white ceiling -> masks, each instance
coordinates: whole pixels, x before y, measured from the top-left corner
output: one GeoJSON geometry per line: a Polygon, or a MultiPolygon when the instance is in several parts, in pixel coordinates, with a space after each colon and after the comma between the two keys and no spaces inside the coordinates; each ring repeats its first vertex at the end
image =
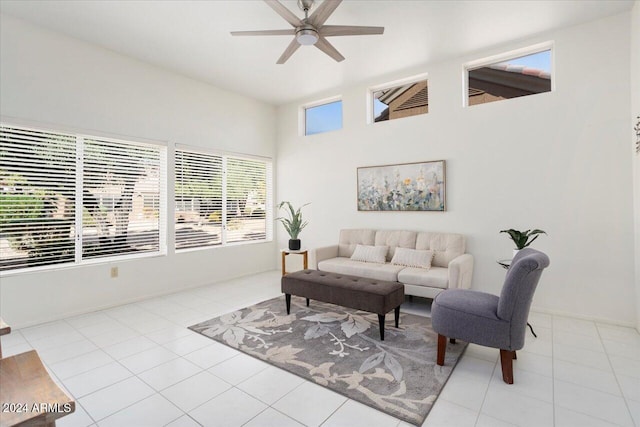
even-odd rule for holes
{"type": "MultiPolygon", "coordinates": [[[[327,25],[385,26],[384,35],[344,37],[331,37],[330,42],[347,58],[339,64],[313,46],[302,46],[284,66],[274,64],[290,41],[291,36],[233,37],[228,33],[233,30],[287,29],[290,25],[260,0],[172,1],[76,1],[60,0],[32,1],[0,0],[0,11],[29,21],[37,25],[81,39],[202,81],[276,105],[282,104],[331,89],[432,62],[463,55],[560,27],[573,25],[630,10],[634,0],[570,1],[491,1],[345,0],[327,21],[327,25]]],[[[293,0],[283,0],[284,5],[300,17],[304,16],[293,0]]]]}

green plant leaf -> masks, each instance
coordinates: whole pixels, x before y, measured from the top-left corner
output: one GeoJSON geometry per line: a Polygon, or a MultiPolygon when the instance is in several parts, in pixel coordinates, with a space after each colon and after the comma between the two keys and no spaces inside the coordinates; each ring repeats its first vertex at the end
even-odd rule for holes
{"type": "Polygon", "coordinates": [[[515,244],[517,249],[522,249],[528,246],[539,237],[539,234],[547,234],[543,230],[537,229],[532,230],[520,231],[513,229],[509,229],[507,230],[501,230],[500,233],[507,233],[511,238],[515,244]]]}
{"type": "Polygon", "coordinates": [[[283,201],[278,204],[279,210],[284,208],[288,217],[281,217],[275,218],[282,223],[285,229],[289,235],[291,239],[297,239],[300,232],[309,223],[306,221],[302,222],[302,208],[310,203],[306,203],[296,210],[289,201],[283,201]]]}

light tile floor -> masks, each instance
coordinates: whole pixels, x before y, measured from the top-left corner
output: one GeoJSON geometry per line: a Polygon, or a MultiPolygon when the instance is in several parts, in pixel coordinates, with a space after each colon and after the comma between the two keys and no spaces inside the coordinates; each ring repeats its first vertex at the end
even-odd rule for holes
{"type": "MultiPolygon", "coordinates": [[[[58,426],[211,426],[284,427],[288,426],[409,427],[406,423],[189,331],[186,327],[229,311],[280,295],[280,275],[275,271],[242,278],[19,330],[2,337],[3,353],[7,356],[33,349],[37,350],[56,381],[71,393],[77,401],[76,413],[58,420],[58,426]]],[[[538,339],[527,332],[527,342],[514,364],[515,384],[509,386],[502,382],[497,350],[470,344],[423,426],[488,427],[532,426],[537,427],[640,426],[640,334],[633,329],[570,318],[531,313],[530,322],[534,325],[538,339]]],[[[427,315],[430,307],[422,301],[403,304],[403,311],[427,315]]]]}

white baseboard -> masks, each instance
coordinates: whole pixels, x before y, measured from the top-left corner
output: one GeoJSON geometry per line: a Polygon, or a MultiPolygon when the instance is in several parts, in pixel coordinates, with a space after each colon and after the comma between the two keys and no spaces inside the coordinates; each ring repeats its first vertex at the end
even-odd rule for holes
{"type": "Polygon", "coordinates": [[[80,310],[72,311],[62,314],[28,322],[10,325],[13,330],[17,330],[74,317],[95,312],[109,309],[124,305],[135,303],[149,299],[165,296],[206,286],[214,285],[241,278],[274,271],[276,270],[264,270],[231,277],[214,282],[209,282],[190,285],[178,290],[175,289],[142,295],[127,299],[111,304],[100,305],[80,310]]]}
{"type": "Polygon", "coordinates": [[[583,315],[574,313],[557,310],[552,310],[544,309],[537,307],[532,307],[531,312],[543,314],[547,314],[557,316],[568,317],[576,319],[585,320],[616,326],[629,327],[635,329],[640,333],[640,330],[637,329],[637,325],[633,322],[624,322],[617,320],[602,317],[594,316],[583,315]]]}

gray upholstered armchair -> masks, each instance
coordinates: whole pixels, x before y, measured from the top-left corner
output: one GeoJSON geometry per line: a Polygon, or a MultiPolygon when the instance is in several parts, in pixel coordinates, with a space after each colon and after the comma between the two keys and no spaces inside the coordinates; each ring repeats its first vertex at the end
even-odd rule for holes
{"type": "Polygon", "coordinates": [[[507,273],[500,297],[487,293],[463,289],[448,289],[437,295],[432,304],[432,327],[438,334],[438,343],[437,364],[443,366],[448,336],[453,344],[456,339],[481,345],[500,349],[503,380],[509,384],[513,384],[513,371],[512,360],[516,358],[516,351],[524,347],[527,320],[534,293],[543,269],[549,265],[549,258],[542,252],[529,248],[524,248],[515,256],[507,273]]]}

